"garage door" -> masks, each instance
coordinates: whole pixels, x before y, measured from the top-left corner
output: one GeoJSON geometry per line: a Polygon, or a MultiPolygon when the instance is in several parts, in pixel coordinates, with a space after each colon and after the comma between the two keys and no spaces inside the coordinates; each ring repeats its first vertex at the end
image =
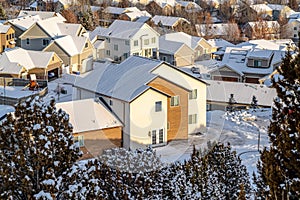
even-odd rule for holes
{"type": "Polygon", "coordinates": [[[257,78],[252,78],[246,77],[245,82],[248,83],[253,83],[258,84],[259,83],[259,79],[257,78]]]}
{"type": "Polygon", "coordinates": [[[234,77],[227,77],[217,76],[213,76],[213,80],[223,81],[234,82],[238,82],[238,78],[234,77]]]}

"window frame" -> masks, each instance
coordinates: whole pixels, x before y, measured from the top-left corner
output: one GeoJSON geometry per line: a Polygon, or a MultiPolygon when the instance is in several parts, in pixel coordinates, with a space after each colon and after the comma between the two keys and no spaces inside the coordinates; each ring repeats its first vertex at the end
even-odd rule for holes
{"type": "Polygon", "coordinates": [[[173,95],[170,99],[170,106],[173,107],[181,105],[180,104],[180,96],[178,95],[174,96],[173,95]],[[175,101],[177,98],[177,102],[175,101]]]}
{"type": "Polygon", "coordinates": [[[193,90],[189,92],[189,98],[190,100],[195,99],[197,99],[198,95],[197,93],[198,93],[197,89],[193,89],[193,90]]]}
{"type": "Polygon", "coordinates": [[[188,115],[188,124],[197,124],[197,114],[190,114],[192,115],[188,115]]]}
{"type": "Polygon", "coordinates": [[[79,136],[75,136],[73,137],[74,143],[78,142],[79,147],[84,147],[85,146],[84,141],[84,136],[82,135],[77,135],[79,136]]]}
{"type": "Polygon", "coordinates": [[[156,101],[155,104],[155,112],[161,112],[162,110],[162,101],[156,101]]]}

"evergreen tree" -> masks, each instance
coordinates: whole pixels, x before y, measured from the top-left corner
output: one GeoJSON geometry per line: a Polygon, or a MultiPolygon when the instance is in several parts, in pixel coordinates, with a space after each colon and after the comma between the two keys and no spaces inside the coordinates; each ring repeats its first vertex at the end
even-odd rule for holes
{"type": "Polygon", "coordinates": [[[300,130],[300,86],[299,82],[300,72],[300,59],[299,48],[295,55],[292,55],[289,51],[283,60],[281,66],[277,69],[278,73],[274,75],[272,79],[273,87],[276,88],[277,93],[277,97],[275,98],[272,113],[272,118],[268,133],[271,144],[270,143],[270,148],[265,148],[261,154],[262,166],[261,177],[265,183],[269,188],[269,192],[268,199],[287,199],[291,200],[296,199],[300,199],[300,142],[299,134],[300,130]]]}
{"type": "Polygon", "coordinates": [[[54,198],[59,192],[57,185],[65,181],[64,174],[73,164],[77,160],[81,154],[78,145],[73,144],[72,128],[67,114],[61,110],[56,110],[54,99],[48,104],[37,98],[35,99],[29,99],[25,102],[16,105],[14,114],[8,114],[7,118],[1,122],[0,135],[0,199],[30,199],[48,197],[54,198]]]}
{"type": "Polygon", "coordinates": [[[1,3],[0,5],[0,20],[6,20],[7,18],[7,16],[5,10],[2,5],[1,3]]]}
{"type": "Polygon", "coordinates": [[[255,95],[253,95],[251,104],[251,108],[256,109],[258,106],[258,101],[255,95]]]}

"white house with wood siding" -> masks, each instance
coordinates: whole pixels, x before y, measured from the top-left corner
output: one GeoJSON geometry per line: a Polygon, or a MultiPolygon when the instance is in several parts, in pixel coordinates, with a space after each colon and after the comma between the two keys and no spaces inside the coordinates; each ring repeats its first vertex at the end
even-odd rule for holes
{"type": "Polygon", "coordinates": [[[171,65],[160,61],[136,56],[132,56],[119,64],[94,63],[94,70],[74,83],[76,99],[97,98],[110,108],[124,125],[123,130],[123,144],[125,148],[134,149],[140,147],[163,145],[172,140],[177,140],[188,139],[189,134],[204,132],[206,129],[206,83],[171,65]]]}

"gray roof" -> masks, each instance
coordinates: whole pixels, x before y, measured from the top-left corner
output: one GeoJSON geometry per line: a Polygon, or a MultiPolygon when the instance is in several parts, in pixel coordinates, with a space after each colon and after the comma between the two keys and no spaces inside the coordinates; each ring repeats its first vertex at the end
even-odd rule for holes
{"type": "Polygon", "coordinates": [[[220,48],[229,47],[227,46],[231,47],[230,46],[232,47],[235,46],[235,45],[223,39],[219,38],[220,39],[210,39],[206,41],[211,45],[215,47],[220,48]]]}
{"type": "Polygon", "coordinates": [[[116,20],[106,29],[101,30],[101,36],[117,38],[125,39],[129,39],[135,35],[145,24],[144,23],[127,21],[121,20],[116,20]]]}
{"type": "Polygon", "coordinates": [[[89,90],[99,94],[122,100],[128,102],[130,102],[151,87],[145,85],[159,75],[151,73],[151,70],[163,62],[157,60],[153,60],[146,58],[134,56],[131,56],[121,63],[119,64],[104,64],[95,62],[94,65],[103,65],[88,73],[87,75],[75,82],[75,86],[89,90]]]}
{"type": "Polygon", "coordinates": [[[159,40],[159,51],[160,53],[169,54],[174,54],[181,48],[182,48],[183,44],[184,46],[185,44],[181,42],[172,41],[168,40],[165,40],[165,37],[160,37],[159,40]]]}
{"type": "Polygon", "coordinates": [[[184,43],[191,48],[194,49],[198,46],[202,38],[200,37],[192,36],[187,34],[183,32],[174,32],[176,33],[171,33],[163,35],[162,37],[166,39],[165,40],[180,42],[184,43]]]}
{"type": "Polygon", "coordinates": [[[168,26],[170,27],[176,25],[177,22],[180,21],[184,21],[188,23],[190,23],[189,21],[184,18],[178,17],[169,16],[165,16],[155,15],[152,19],[153,22],[157,25],[158,25],[160,21],[161,22],[163,26],[168,26]]]}
{"type": "Polygon", "coordinates": [[[207,80],[205,81],[209,83],[207,87],[207,100],[209,101],[222,102],[228,102],[230,95],[230,94],[234,94],[234,99],[235,99],[237,103],[244,104],[250,104],[252,100],[253,95],[256,96],[256,97],[258,101],[258,105],[265,106],[271,106],[273,102],[273,99],[276,95],[276,90],[272,88],[268,88],[268,87],[264,85],[245,83],[233,82],[219,81],[207,80]]]}

